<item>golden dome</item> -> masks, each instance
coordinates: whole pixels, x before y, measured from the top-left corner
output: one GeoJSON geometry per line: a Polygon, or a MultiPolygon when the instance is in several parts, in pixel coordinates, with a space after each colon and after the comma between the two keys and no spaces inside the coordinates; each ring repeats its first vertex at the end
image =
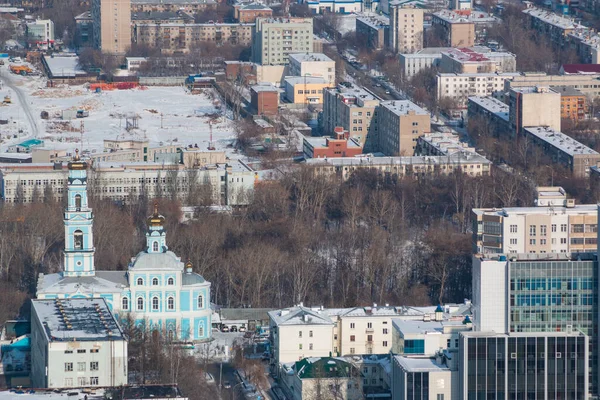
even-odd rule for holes
{"type": "Polygon", "coordinates": [[[81,161],[79,154],[79,150],[75,148],[75,154],[72,159],[68,164],[68,169],[71,170],[83,170],[87,169],[87,163],[83,161],[81,161]]]}
{"type": "Polygon", "coordinates": [[[156,201],[154,204],[154,213],[148,219],[148,226],[156,227],[163,226],[165,221],[165,217],[159,214],[158,211],[158,204],[156,201]]]}
{"type": "Polygon", "coordinates": [[[193,266],[190,260],[189,259],[185,266],[187,270],[188,269],[192,269],[193,267],[193,266]]]}

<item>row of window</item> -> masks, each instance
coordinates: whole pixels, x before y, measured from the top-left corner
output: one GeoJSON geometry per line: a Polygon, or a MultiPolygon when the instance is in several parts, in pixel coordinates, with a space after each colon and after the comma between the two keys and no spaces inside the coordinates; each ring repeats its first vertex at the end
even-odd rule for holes
{"type": "MultiPolygon", "coordinates": [[[[382,346],[384,347],[388,347],[388,341],[382,341],[382,346]]],[[[308,350],[313,350],[314,348],[313,343],[309,343],[309,347],[308,350]]],[[[298,350],[303,350],[303,344],[302,343],[298,344],[298,350]]],[[[355,354],[355,348],[350,348],[350,352],[351,354],[355,354]]],[[[369,354],[373,353],[372,352],[372,348],[369,348],[368,351],[369,354]]],[[[336,353],[337,351],[337,347],[334,349],[336,353]]]]}
{"type": "MultiPolygon", "coordinates": [[[[160,307],[160,301],[158,297],[154,296],[151,300],[151,311],[159,311],[160,307]]],[[[175,301],[174,297],[169,296],[166,302],[166,309],[170,311],[175,310],[175,301]]],[[[145,310],[145,301],[143,297],[138,297],[136,303],[136,310],[141,311],[145,310]]],[[[130,310],[129,298],[127,297],[123,297],[122,302],[122,310],[130,310]]],[[[204,296],[200,295],[197,298],[197,306],[199,309],[203,309],[205,304],[204,300],[204,296]]]]}
{"type": "MultiPolygon", "coordinates": [[[[99,384],[99,377],[90,377],[89,380],[85,377],[78,377],[77,380],[77,385],[78,387],[89,386],[98,386],[99,384]]],[[[65,378],[64,381],[64,386],[67,387],[73,387],[74,383],[73,378],[65,378]]]]}
{"type": "MultiPolygon", "coordinates": [[[[155,277],[151,279],[152,286],[158,286],[160,281],[159,282],[159,278],[155,277]]],[[[144,285],[144,279],[140,277],[136,279],[136,283],[139,287],[144,285]]],[[[170,277],[167,280],[167,285],[171,286],[174,285],[174,278],[170,277]]],[[[156,242],[153,242],[153,249],[154,251],[158,251],[158,242],[154,241],[156,242]]]]}
{"type": "MultiPolygon", "coordinates": [[[[78,349],[77,352],[79,354],[84,354],[88,351],[85,349],[78,349]]],[[[90,349],[90,353],[98,353],[99,351],[99,349],[95,348],[94,349],[90,349]]],[[[64,353],[67,354],[73,354],[73,350],[65,350],[64,353]]]]}
{"type": "MultiPolygon", "coordinates": [[[[64,364],[64,368],[65,372],[71,372],[73,371],[74,363],[72,362],[65,362],[64,364]]],[[[77,362],[77,371],[80,372],[85,372],[87,363],[85,362],[77,362]]],[[[99,362],[95,361],[93,361],[88,364],[90,364],[89,369],[91,371],[98,371],[99,369],[99,362]]]]}

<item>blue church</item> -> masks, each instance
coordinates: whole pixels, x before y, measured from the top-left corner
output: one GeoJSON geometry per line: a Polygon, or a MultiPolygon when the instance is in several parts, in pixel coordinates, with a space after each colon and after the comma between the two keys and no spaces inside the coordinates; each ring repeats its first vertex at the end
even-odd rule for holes
{"type": "Polygon", "coordinates": [[[156,204],[153,213],[148,219],[148,228],[146,234],[146,247],[133,258],[126,271],[96,271],[94,265],[93,214],[88,205],[87,186],[87,164],[76,155],[69,164],[68,191],[68,204],[64,214],[65,240],[63,272],[53,274],[39,274],[36,297],[40,299],[69,298],[104,298],[113,313],[122,318],[131,316],[137,325],[148,324],[152,328],[166,333],[175,340],[204,341],[211,338],[210,283],[200,275],[193,272],[191,263],[184,264],[167,246],[164,217],[158,213],[156,204]]]}

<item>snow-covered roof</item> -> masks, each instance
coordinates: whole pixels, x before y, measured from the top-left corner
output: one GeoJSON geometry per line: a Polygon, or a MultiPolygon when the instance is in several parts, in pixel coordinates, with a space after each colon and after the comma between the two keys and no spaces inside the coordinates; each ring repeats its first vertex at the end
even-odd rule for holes
{"type": "Polygon", "coordinates": [[[62,273],[48,274],[40,274],[37,287],[37,293],[75,293],[79,291],[83,293],[112,293],[119,292],[128,285],[126,272],[122,271],[96,271],[95,276],[81,277],[64,277],[62,273]]]}
{"type": "Polygon", "coordinates": [[[184,267],[183,263],[180,258],[175,255],[172,251],[167,251],[163,253],[148,253],[142,250],[134,259],[129,269],[132,270],[145,270],[150,269],[171,270],[182,271],[184,267]]]}
{"type": "Polygon", "coordinates": [[[300,306],[279,310],[269,311],[268,314],[271,319],[278,325],[332,325],[334,324],[330,317],[325,313],[301,306],[300,306]]]}
{"type": "Polygon", "coordinates": [[[401,366],[401,368],[408,372],[425,372],[450,370],[447,366],[443,365],[437,363],[434,358],[412,357],[398,356],[394,356],[395,361],[401,366]]]}

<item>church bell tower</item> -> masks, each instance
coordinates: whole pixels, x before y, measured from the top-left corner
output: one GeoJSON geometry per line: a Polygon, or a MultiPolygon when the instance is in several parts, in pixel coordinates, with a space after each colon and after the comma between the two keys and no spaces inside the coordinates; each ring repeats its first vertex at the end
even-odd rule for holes
{"type": "Polygon", "coordinates": [[[87,184],[87,163],[80,160],[77,149],[76,154],[68,165],[69,172],[68,181],[68,204],[64,214],[65,236],[64,261],[64,271],[63,273],[65,277],[85,276],[92,276],[95,274],[94,265],[94,256],[95,250],[93,244],[93,217],[92,210],[88,207],[87,184]]]}

